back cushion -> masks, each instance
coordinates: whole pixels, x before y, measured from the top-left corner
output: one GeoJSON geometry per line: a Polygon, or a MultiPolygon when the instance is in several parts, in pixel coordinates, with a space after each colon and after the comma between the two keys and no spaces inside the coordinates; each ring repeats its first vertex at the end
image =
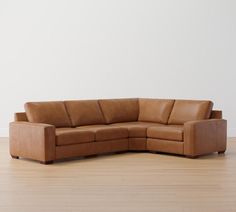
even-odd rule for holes
{"type": "Polygon", "coordinates": [[[106,120],[106,123],[111,123],[124,122],[137,121],[138,117],[139,110],[138,99],[111,99],[109,100],[99,100],[99,103],[101,107],[103,113],[106,120]]]}
{"type": "Polygon", "coordinates": [[[73,126],[91,125],[96,124],[103,124],[105,123],[105,119],[104,118],[98,102],[97,100],[79,100],[77,101],[65,101],[65,104],[69,115],[73,126]]]}
{"type": "Polygon", "coordinates": [[[188,121],[200,120],[207,119],[210,117],[211,112],[213,105],[214,104],[210,101],[187,100],[176,100],[174,104],[174,106],[169,119],[168,122],[168,124],[183,124],[188,121]]]}
{"type": "Polygon", "coordinates": [[[167,124],[168,120],[169,117],[174,104],[174,100],[156,99],[139,99],[139,116],[138,120],[141,121],[155,122],[165,124],[167,124]]]}
{"type": "Polygon", "coordinates": [[[29,122],[36,123],[44,123],[53,125],[57,127],[70,127],[71,125],[70,120],[63,102],[29,102],[25,104],[25,109],[29,122]]]}

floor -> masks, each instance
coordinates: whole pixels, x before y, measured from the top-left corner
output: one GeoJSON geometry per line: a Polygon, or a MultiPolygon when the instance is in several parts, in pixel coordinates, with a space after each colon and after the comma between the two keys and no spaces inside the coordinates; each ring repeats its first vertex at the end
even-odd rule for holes
{"type": "Polygon", "coordinates": [[[225,155],[212,154],[198,159],[189,159],[182,157],[161,154],[139,153],[128,153],[102,156],[91,158],[66,161],[49,165],[42,165],[36,162],[27,160],[19,160],[11,159],[8,153],[8,139],[0,138],[0,212],[6,212],[10,211],[25,212],[82,211],[110,211],[124,212],[129,211],[137,212],[162,211],[184,211],[188,212],[195,211],[220,212],[236,211],[236,138],[229,139],[228,144],[228,150],[225,155]]]}

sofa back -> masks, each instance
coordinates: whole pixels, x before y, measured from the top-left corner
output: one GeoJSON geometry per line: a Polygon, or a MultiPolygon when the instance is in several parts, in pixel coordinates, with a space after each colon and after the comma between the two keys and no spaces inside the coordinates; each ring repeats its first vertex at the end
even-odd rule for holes
{"type": "Polygon", "coordinates": [[[190,100],[175,100],[175,102],[171,113],[168,122],[168,124],[183,124],[188,121],[200,120],[209,119],[210,117],[213,105],[214,104],[210,101],[190,100]]]}
{"type": "Polygon", "coordinates": [[[107,124],[115,123],[120,122],[129,122],[136,121],[138,120],[139,110],[139,106],[138,99],[106,99],[102,100],[98,100],[100,105],[107,124]]]}
{"type": "Polygon", "coordinates": [[[56,102],[51,101],[53,102],[29,102],[25,104],[25,109],[29,122],[36,123],[40,123],[51,124],[57,127],[71,127],[71,123],[65,107],[64,102],[60,101],[54,101],[56,102]]]}
{"type": "Polygon", "coordinates": [[[160,99],[146,99],[142,98],[140,99],[139,100],[139,116],[138,120],[140,121],[155,122],[163,124],[167,124],[168,120],[174,104],[174,100],[160,99]]]}
{"type": "Polygon", "coordinates": [[[65,101],[65,104],[66,108],[71,120],[72,126],[81,126],[86,125],[101,124],[105,124],[105,119],[102,113],[98,100],[78,100],[76,101],[65,101]]]}
{"type": "Polygon", "coordinates": [[[211,101],[189,100],[146,99],[145,99],[105,99],[101,100],[83,100],[48,102],[29,102],[25,104],[26,117],[24,113],[18,113],[14,116],[16,121],[27,121],[35,123],[42,123],[51,124],[57,127],[73,127],[85,125],[102,124],[108,124],[122,122],[132,122],[136,121],[153,122],[164,124],[174,124],[181,125],[188,121],[200,120],[212,118],[222,118],[222,114],[221,111],[213,113],[212,110],[213,104],[211,101]]]}

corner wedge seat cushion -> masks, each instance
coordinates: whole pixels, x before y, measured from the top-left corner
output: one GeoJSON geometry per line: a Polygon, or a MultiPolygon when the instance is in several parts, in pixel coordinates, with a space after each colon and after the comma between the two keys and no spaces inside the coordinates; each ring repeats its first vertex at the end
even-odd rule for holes
{"type": "Polygon", "coordinates": [[[56,143],[58,146],[65,145],[77,144],[82,143],[93,142],[95,139],[95,133],[91,131],[84,129],[86,130],[83,130],[75,128],[57,128],[56,131],[56,143]]]}
{"type": "Polygon", "coordinates": [[[157,122],[158,123],[166,124],[167,122],[174,104],[174,100],[160,99],[139,99],[139,116],[138,120],[141,121],[157,122]]]}
{"type": "Polygon", "coordinates": [[[137,121],[138,117],[139,110],[138,99],[108,99],[106,100],[99,100],[99,103],[101,107],[103,113],[107,124],[115,123],[120,122],[126,122],[137,121]]]}
{"type": "Polygon", "coordinates": [[[70,120],[65,107],[64,102],[60,101],[57,101],[53,102],[29,102],[25,104],[25,109],[29,122],[36,123],[42,123],[49,124],[53,125],[57,127],[70,127],[71,125],[70,120]]]}
{"type": "Polygon", "coordinates": [[[100,107],[100,106],[97,100],[80,100],[76,101],[65,101],[66,108],[70,117],[71,121],[73,126],[91,125],[98,124],[105,124],[105,120],[101,110],[100,107]]]}
{"type": "Polygon", "coordinates": [[[167,125],[167,126],[149,127],[147,130],[147,137],[150,138],[155,138],[167,140],[182,141],[183,141],[183,138],[184,126],[173,126],[167,125]]]}
{"type": "Polygon", "coordinates": [[[128,130],[124,128],[120,127],[115,127],[107,125],[92,125],[90,126],[85,126],[75,128],[77,129],[87,129],[94,132],[96,134],[95,137],[95,141],[102,141],[118,139],[128,138],[128,130]]]}
{"type": "Polygon", "coordinates": [[[188,121],[202,120],[207,119],[209,118],[212,110],[213,104],[211,101],[207,101],[189,100],[176,100],[173,107],[170,117],[168,121],[168,124],[183,124],[188,121]]]}
{"type": "Polygon", "coordinates": [[[128,129],[129,133],[129,138],[146,138],[147,136],[147,128],[153,126],[162,126],[162,124],[147,122],[126,122],[124,123],[115,123],[110,126],[114,126],[121,127],[128,129]]]}

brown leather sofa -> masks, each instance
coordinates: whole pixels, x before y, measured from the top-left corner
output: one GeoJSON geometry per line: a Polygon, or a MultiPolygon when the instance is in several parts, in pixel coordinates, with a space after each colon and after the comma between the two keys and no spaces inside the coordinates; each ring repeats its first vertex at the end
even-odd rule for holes
{"type": "Polygon", "coordinates": [[[85,156],[116,152],[131,151],[145,151],[171,153],[186,156],[192,158],[214,152],[224,153],[226,149],[227,127],[227,122],[222,117],[222,111],[211,110],[214,104],[210,101],[162,99],[144,99],[115,99],[93,100],[64,101],[52,102],[30,102],[25,104],[25,113],[15,113],[15,121],[10,124],[10,153],[13,158],[23,157],[39,161],[45,164],[49,164],[56,160],[70,157],[85,156]]]}

